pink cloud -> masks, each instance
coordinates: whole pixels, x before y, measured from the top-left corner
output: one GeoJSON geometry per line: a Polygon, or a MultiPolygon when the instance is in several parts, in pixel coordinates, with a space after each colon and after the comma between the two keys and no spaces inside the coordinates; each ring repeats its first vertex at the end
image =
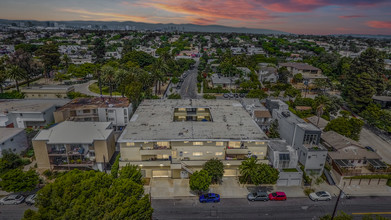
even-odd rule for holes
{"type": "Polygon", "coordinates": [[[368,17],[364,15],[345,15],[343,16],[338,16],[339,18],[346,19],[355,18],[368,17]]]}
{"type": "Polygon", "coordinates": [[[380,28],[387,29],[391,29],[391,21],[388,22],[384,21],[369,21],[365,23],[368,26],[374,28],[380,28]]]}
{"type": "Polygon", "coordinates": [[[204,25],[215,24],[216,22],[216,20],[214,19],[197,18],[194,18],[193,20],[192,18],[192,23],[195,24],[200,25],[204,25]]]}

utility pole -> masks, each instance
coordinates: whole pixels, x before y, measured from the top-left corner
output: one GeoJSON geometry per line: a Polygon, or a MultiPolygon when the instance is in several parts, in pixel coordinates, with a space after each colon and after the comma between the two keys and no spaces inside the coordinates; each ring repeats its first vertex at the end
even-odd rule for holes
{"type": "MultiPolygon", "coordinates": [[[[343,191],[342,189],[338,187],[340,190],[336,203],[332,214],[331,220],[333,220],[335,216],[338,205],[341,195],[343,191]]],[[[344,183],[344,187],[342,188],[344,188],[346,183],[344,183]]]]}

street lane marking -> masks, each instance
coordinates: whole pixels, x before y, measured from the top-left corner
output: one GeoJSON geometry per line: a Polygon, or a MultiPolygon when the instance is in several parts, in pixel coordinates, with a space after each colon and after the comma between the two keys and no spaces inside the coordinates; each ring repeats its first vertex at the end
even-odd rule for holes
{"type": "Polygon", "coordinates": [[[379,215],[384,214],[391,214],[391,212],[369,212],[365,213],[352,213],[352,215],[367,215],[376,214],[374,215],[379,214],[381,214],[379,215]]]}

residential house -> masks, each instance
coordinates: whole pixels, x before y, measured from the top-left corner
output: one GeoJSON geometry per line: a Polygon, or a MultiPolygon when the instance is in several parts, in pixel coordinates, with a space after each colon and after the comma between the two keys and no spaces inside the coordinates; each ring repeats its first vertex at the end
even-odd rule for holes
{"type": "Polygon", "coordinates": [[[115,151],[114,131],[111,127],[111,122],[81,122],[65,121],[47,129],[42,130],[33,138],[32,142],[37,162],[38,168],[42,170],[51,169],[71,169],[75,168],[82,169],[86,169],[105,170],[108,163],[113,156],[115,151]]]}
{"type": "Polygon", "coordinates": [[[278,73],[277,68],[276,68],[272,66],[262,65],[258,65],[260,66],[258,74],[258,78],[260,82],[265,82],[276,83],[278,80],[278,73]]]}
{"type": "Polygon", "coordinates": [[[279,178],[277,181],[277,186],[301,186],[303,173],[298,167],[298,160],[297,151],[287,144],[286,140],[271,140],[268,144],[268,158],[273,167],[279,170],[279,178]]]}
{"type": "Polygon", "coordinates": [[[381,108],[386,109],[390,109],[391,107],[391,96],[373,96],[372,99],[373,101],[381,106],[381,108]]]}
{"type": "Polygon", "coordinates": [[[358,176],[362,175],[373,174],[380,174],[387,173],[391,172],[391,169],[383,162],[381,157],[377,153],[372,151],[365,148],[359,143],[351,139],[337,133],[333,131],[329,131],[323,133],[321,137],[322,144],[329,149],[327,159],[327,163],[332,169],[332,173],[337,182],[341,184],[343,181],[344,177],[358,176]]]}
{"type": "Polygon", "coordinates": [[[13,152],[13,153],[20,154],[20,153],[28,148],[28,143],[26,135],[25,130],[20,128],[1,128],[0,126],[0,157],[2,157],[2,151],[5,150],[9,150],[13,152]]]}
{"type": "Polygon", "coordinates": [[[278,121],[279,135],[298,152],[299,162],[304,166],[305,172],[314,174],[315,175],[320,175],[323,171],[324,166],[327,154],[327,149],[323,147],[320,143],[321,130],[320,129],[298,117],[288,110],[288,105],[280,100],[276,99],[266,99],[266,106],[272,113],[272,117],[278,121]]]}
{"type": "Polygon", "coordinates": [[[127,98],[120,98],[98,97],[92,98],[78,98],[73,100],[67,104],[58,109],[54,113],[54,119],[56,123],[58,123],[66,120],[75,121],[84,121],[107,122],[111,122],[114,130],[118,130],[121,131],[127,125],[129,120],[132,113],[132,105],[127,98]]]}
{"type": "Polygon", "coordinates": [[[297,63],[292,62],[288,63],[281,63],[279,64],[279,68],[284,67],[288,68],[287,69],[292,75],[288,77],[289,82],[292,82],[293,78],[296,74],[302,74],[303,78],[303,80],[308,82],[309,85],[314,83],[316,79],[327,79],[327,77],[323,75],[321,70],[306,63],[297,63]]]}
{"type": "Polygon", "coordinates": [[[53,113],[57,108],[70,101],[66,99],[46,100],[34,100],[14,100],[0,101],[0,127],[17,128],[42,128],[54,122],[53,113]]]}
{"type": "Polygon", "coordinates": [[[253,119],[264,132],[268,131],[270,127],[270,125],[272,121],[272,117],[269,111],[259,100],[260,99],[251,99],[245,98],[241,100],[241,102],[243,106],[253,119]]]}
{"type": "Polygon", "coordinates": [[[120,145],[121,158],[120,167],[130,164],[137,165],[141,168],[144,177],[160,177],[187,178],[189,173],[202,169],[203,164],[212,158],[216,158],[222,161],[225,167],[225,176],[239,176],[238,168],[243,160],[254,155],[263,163],[268,163],[265,159],[267,151],[267,137],[238,102],[233,100],[215,100],[194,99],[190,100],[144,100],[139,106],[118,141],[120,145]]]}
{"type": "Polygon", "coordinates": [[[53,86],[37,86],[25,87],[21,87],[21,92],[24,93],[26,99],[63,99],[68,97],[68,93],[74,91],[74,87],[73,86],[65,85],[57,85],[53,86]]]}

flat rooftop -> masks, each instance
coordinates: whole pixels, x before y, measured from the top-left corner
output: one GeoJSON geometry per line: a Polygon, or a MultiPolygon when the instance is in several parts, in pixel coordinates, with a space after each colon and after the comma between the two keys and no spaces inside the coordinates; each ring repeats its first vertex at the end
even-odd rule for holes
{"type": "Polygon", "coordinates": [[[38,141],[47,141],[48,144],[92,144],[96,140],[106,140],[114,130],[108,128],[111,124],[111,122],[83,122],[65,121],[47,130],[42,130],[32,139],[38,141]]]}
{"type": "Polygon", "coordinates": [[[17,128],[0,128],[0,143],[2,143],[15,136],[21,132],[25,131],[23,130],[25,129],[17,128]]]}
{"type": "Polygon", "coordinates": [[[53,106],[59,107],[64,105],[70,101],[69,99],[45,99],[41,100],[37,99],[16,99],[12,100],[0,100],[0,114],[8,114],[5,112],[12,113],[21,113],[42,112],[53,106]]]}
{"type": "Polygon", "coordinates": [[[62,111],[68,109],[82,109],[101,108],[115,108],[128,107],[130,103],[128,99],[129,98],[119,98],[99,97],[96,97],[92,98],[79,98],[75,99],[58,109],[57,111],[62,111]]]}
{"type": "Polygon", "coordinates": [[[162,141],[201,140],[214,140],[218,141],[241,140],[265,140],[267,137],[245,110],[239,102],[234,100],[216,100],[195,99],[191,100],[144,100],[139,106],[118,141],[120,142],[162,141]],[[213,121],[206,122],[200,121],[173,121],[174,109],[179,107],[188,108],[209,108],[213,121]]]}
{"type": "Polygon", "coordinates": [[[269,147],[274,150],[280,152],[289,152],[290,148],[291,149],[293,148],[284,140],[271,140],[268,144],[269,147]]]}

